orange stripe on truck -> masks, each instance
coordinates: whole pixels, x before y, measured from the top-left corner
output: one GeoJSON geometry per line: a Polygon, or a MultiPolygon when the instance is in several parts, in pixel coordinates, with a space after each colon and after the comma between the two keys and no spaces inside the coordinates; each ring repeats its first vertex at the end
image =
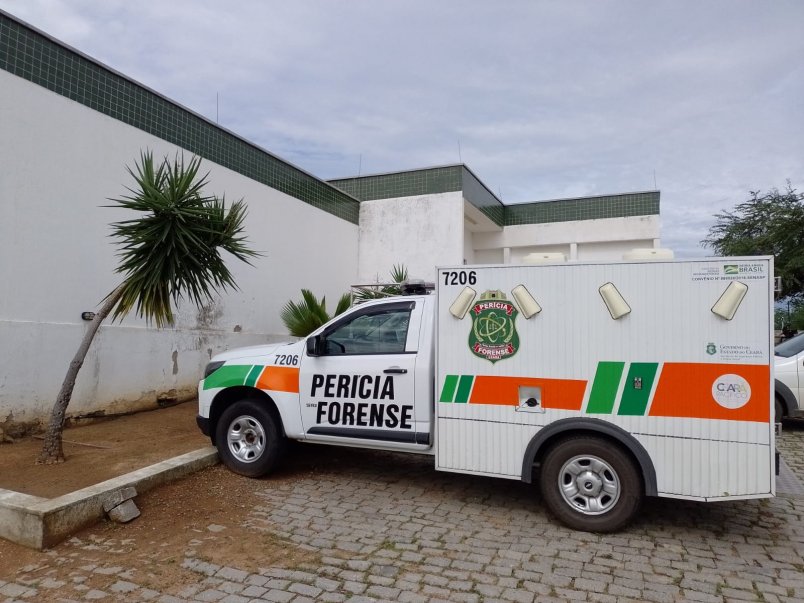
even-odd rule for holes
{"type": "Polygon", "coordinates": [[[664,363],[648,416],[736,420],[741,421],[770,422],[770,367],[765,365],[708,364],[687,363],[664,363]],[[735,408],[729,408],[715,399],[716,392],[719,396],[728,395],[728,388],[734,388],[734,382],[740,383],[740,379],[729,378],[734,375],[746,381],[750,387],[750,395],[744,404],[735,408]]]}
{"type": "Polygon", "coordinates": [[[257,380],[256,387],[263,390],[268,390],[292,393],[299,393],[299,369],[290,367],[267,366],[257,380]]]}
{"type": "Polygon", "coordinates": [[[489,376],[476,376],[474,382],[469,402],[473,404],[489,404],[519,406],[519,393],[518,388],[521,386],[541,388],[541,399],[542,407],[546,409],[581,410],[587,382],[582,380],[551,379],[489,376]]]}

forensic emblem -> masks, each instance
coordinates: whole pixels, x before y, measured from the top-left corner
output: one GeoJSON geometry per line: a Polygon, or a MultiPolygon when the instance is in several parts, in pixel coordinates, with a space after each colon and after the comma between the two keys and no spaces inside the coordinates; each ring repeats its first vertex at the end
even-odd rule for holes
{"type": "Polygon", "coordinates": [[[478,301],[474,303],[469,312],[473,322],[469,337],[469,347],[475,355],[488,360],[493,363],[513,356],[519,348],[519,336],[516,330],[515,320],[518,314],[518,310],[511,301],[507,301],[502,291],[487,291],[481,295],[478,301]]]}

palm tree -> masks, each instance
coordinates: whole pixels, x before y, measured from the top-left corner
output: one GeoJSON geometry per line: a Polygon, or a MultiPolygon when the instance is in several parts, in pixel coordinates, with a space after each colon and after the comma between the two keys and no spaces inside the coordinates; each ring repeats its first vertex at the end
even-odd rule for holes
{"type": "Polygon", "coordinates": [[[349,308],[351,300],[349,293],[342,295],[338,302],[334,313],[331,317],[326,310],[326,301],[324,296],[319,300],[310,290],[302,289],[302,301],[298,303],[290,301],[281,309],[280,317],[291,335],[299,337],[305,337],[327,322],[333,317],[337,316],[349,308]]]}
{"type": "Polygon", "coordinates": [[[401,295],[402,291],[401,284],[407,280],[408,276],[408,268],[403,264],[394,264],[390,272],[391,283],[382,284],[380,283],[370,285],[354,286],[352,287],[354,299],[357,304],[367,300],[385,298],[385,297],[401,295]]]}
{"type": "Polygon", "coordinates": [[[156,169],[152,152],[142,152],[135,170],[126,168],[136,182],[124,197],[112,200],[119,207],[141,213],[138,217],[112,223],[112,235],[118,239],[120,263],[115,272],[123,275],[123,282],[106,296],[90,325],[68,370],[52,411],[38,463],[49,464],[63,462],[62,434],[66,413],[78,373],[100,324],[111,312],[113,320],[123,317],[136,307],[136,314],[159,327],[171,325],[175,319],[171,305],[185,298],[197,306],[209,301],[215,291],[238,288],[220,253],[221,248],[250,265],[249,259],[260,254],[248,248],[243,231],[246,207],[242,198],[226,209],[224,197],[206,196],[202,190],[208,181],[208,174],[198,177],[201,158],[193,157],[186,166],[183,157],[175,157],[172,162],[166,157],[156,169]]]}

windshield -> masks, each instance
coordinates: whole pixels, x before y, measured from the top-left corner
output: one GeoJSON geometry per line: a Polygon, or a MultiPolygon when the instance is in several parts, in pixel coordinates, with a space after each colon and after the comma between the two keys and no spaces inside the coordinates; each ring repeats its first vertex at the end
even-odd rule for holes
{"type": "Polygon", "coordinates": [[[798,354],[804,350],[804,332],[782,343],[778,344],[775,348],[775,355],[783,357],[791,357],[798,354]]]}

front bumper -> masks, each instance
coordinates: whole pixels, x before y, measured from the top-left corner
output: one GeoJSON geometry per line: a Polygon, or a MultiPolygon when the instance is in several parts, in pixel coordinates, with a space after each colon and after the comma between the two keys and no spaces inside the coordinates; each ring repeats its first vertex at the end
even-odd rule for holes
{"type": "Polygon", "coordinates": [[[204,435],[209,437],[211,436],[210,427],[210,422],[209,418],[204,417],[200,415],[197,415],[196,420],[198,426],[201,431],[204,435]]]}

